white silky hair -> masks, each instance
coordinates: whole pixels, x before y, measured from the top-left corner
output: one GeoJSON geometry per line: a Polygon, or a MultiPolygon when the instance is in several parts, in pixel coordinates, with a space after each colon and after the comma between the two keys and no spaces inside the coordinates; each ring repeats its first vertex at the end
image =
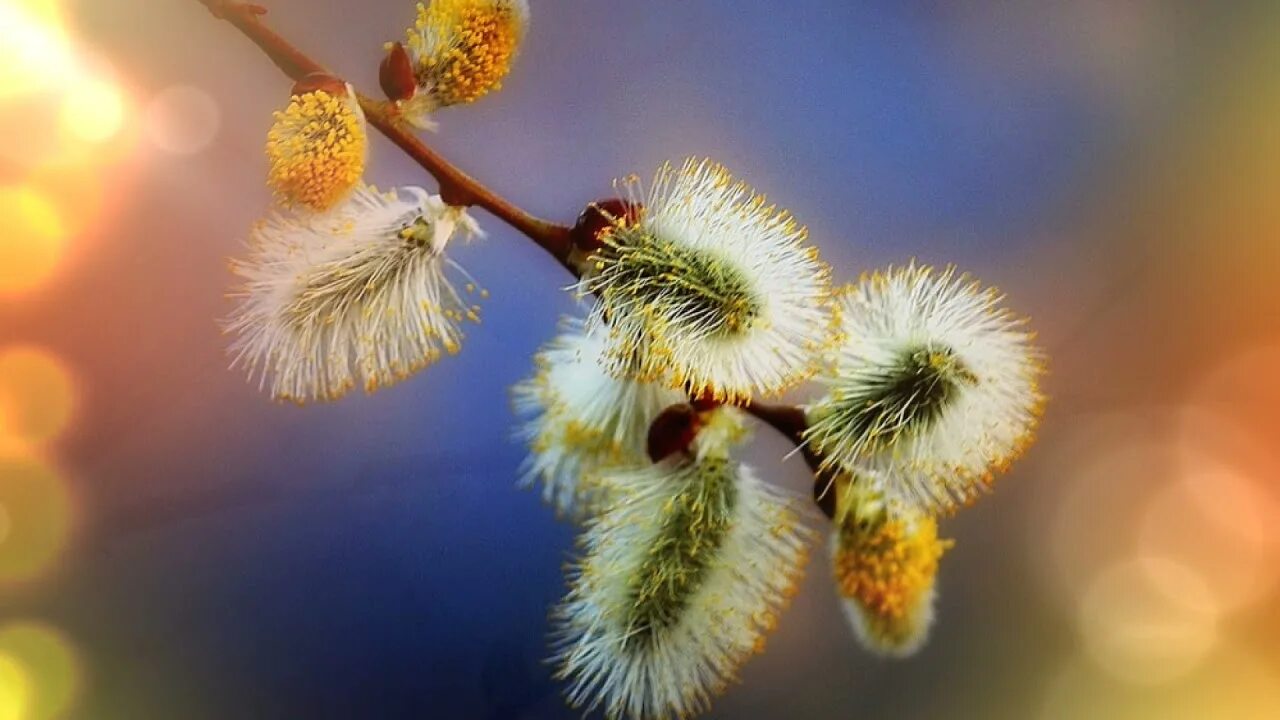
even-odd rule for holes
{"type": "Polygon", "coordinates": [[[1025,329],[1025,321],[999,305],[1004,296],[949,268],[941,272],[913,263],[872,275],[839,295],[843,343],[830,355],[828,372],[817,379],[828,387],[829,394],[806,408],[811,424],[808,440],[834,465],[868,481],[891,502],[915,511],[935,513],[951,510],[985,490],[994,476],[1016,458],[1031,440],[1044,400],[1037,384],[1043,372],[1042,354],[1033,344],[1034,336],[1025,329]],[[975,380],[958,384],[937,417],[922,427],[909,430],[887,446],[877,446],[851,429],[841,427],[823,412],[846,398],[861,396],[860,383],[880,368],[891,367],[905,350],[922,347],[949,349],[975,380]]]}
{"type": "Polygon", "coordinates": [[[242,367],[275,397],[301,402],[341,397],[359,382],[369,391],[395,382],[438,359],[442,350],[456,353],[462,340],[462,319],[478,320],[476,306],[469,306],[448,277],[457,274],[474,291],[474,280],[444,253],[449,242],[458,233],[481,235],[479,228],[463,209],[447,206],[439,197],[415,186],[385,193],[363,185],[344,204],[325,214],[311,216],[278,212],[258,224],[251,233],[249,258],[231,265],[243,284],[233,295],[239,302],[226,326],[236,337],[232,345],[233,365],[242,367]]]}
{"type": "Polygon", "coordinates": [[[561,333],[535,355],[536,374],[512,387],[513,409],[526,420],[517,428],[516,436],[532,448],[522,467],[521,485],[528,487],[541,481],[543,498],[565,516],[580,518],[589,515],[607,494],[597,476],[611,466],[636,464],[646,461],[646,441],[650,424],[665,408],[687,401],[684,393],[659,385],[616,378],[607,370],[605,332],[589,329],[581,319],[567,318],[562,321],[561,333]]]}
{"type": "Polygon", "coordinates": [[[736,677],[737,669],[750,655],[763,649],[763,640],[794,591],[807,557],[808,532],[801,526],[794,501],[760,481],[748,467],[732,464],[736,499],[729,511],[728,529],[717,547],[702,548],[713,555],[700,582],[690,589],[675,623],[652,630],[653,636],[644,644],[626,642],[634,630],[625,624],[635,601],[633,583],[663,532],[663,522],[678,489],[696,481],[700,460],[644,466],[619,474],[613,479],[624,490],[612,506],[590,524],[581,544],[584,556],[571,570],[570,595],[555,612],[554,659],[568,683],[566,694],[572,705],[590,710],[602,708],[608,717],[639,719],[685,717],[706,709],[712,697],[736,677]]]}
{"type": "Polygon", "coordinates": [[[589,278],[579,287],[592,292],[605,291],[591,321],[603,325],[607,321],[621,350],[616,355],[625,362],[634,348],[658,344],[665,354],[652,368],[674,386],[688,386],[723,399],[749,399],[754,393],[777,394],[814,374],[822,351],[832,337],[829,270],[806,241],[808,233],[785,212],[778,210],[714,162],[688,159],[678,171],[668,164],[659,170],[645,202],[638,229],[673,247],[692,251],[742,278],[759,310],[748,328],[733,332],[716,332],[717,318],[691,315],[660,318],[660,327],[651,320],[649,310],[661,305],[669,286],[659,281],[611,296],[608,263],[601,274],[589,278]]]}

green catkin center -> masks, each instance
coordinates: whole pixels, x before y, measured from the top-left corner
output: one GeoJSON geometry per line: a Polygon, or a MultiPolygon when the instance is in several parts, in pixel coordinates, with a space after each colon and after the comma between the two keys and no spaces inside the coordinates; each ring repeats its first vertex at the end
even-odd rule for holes
{"type": "Polygon", "coordinates": [[[735,266],[711,253],[667,242],[640,228],[622,228],[612,235],[610,256],[598,287],[614,298],[639,304],[644,312],[652,312],[665,321],[684,325],[692,330],[710,335],[729,335],[749,330],[762,311],[762,304],[752,291],[751,284],[735,266]]]}
{"type": "Polygon", "coordinates": [[[433,229],[431,225],[425,218],[417,217],[400,231],[399,235],[405,242],[405,248],[420,249],[428,247],[432,239],[433,229]]]}
{"type": "Polygon", "coordinates": [[[865,451],[874,451],[892,443],[905,433],[923,431],[938,419],[963,385],[976,383],[977,379],[949,347],[933,346],[906,349],[893,363],[867,371],[858,378],[859,392],[839,397],[831,411],[830,426],[844,428],[843,432],[863,440],[865,451]]]}
{"type": "Polygon", "coordinates": [[[693,596],[702,585],[730,529],[734,505],[737,501],[737,491],[730,463],[722,458],[700,461],[696,475],[680,488],[663,509],[663,517],[659,533],[633,583],[633,601],[627,620],[628,631],[626,641],[627,647],[640,648],[647,646],[659,632],[676,624],[693,596]]]}

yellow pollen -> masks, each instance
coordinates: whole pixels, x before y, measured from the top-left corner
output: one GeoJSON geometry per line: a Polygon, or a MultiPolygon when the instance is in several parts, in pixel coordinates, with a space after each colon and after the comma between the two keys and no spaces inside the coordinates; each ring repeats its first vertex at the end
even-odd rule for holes
{"type": "Polygon", "coordinates": [[[366,159],[367,135],[363,119],[354,106],[354,99],[319,90],[292,97],[287,109],[275,112],[275,122],[268,134],[266,152],[269,162],[268,183],[284,206],[303,206],[318,211],[327,210],[345,198],[358,184],[363,174],[366,159]]]}
{"type": "Polygon", "coordinates": [[[868,524],[851,523],[841,529],[840,545],[835,561],[836,580],[842,594],[857,600],[872,612],[884,618],[900,619],[911,611],[917,601],[934,583],[940,558],[954,542],[937,538],[936,520],[926,517],[910,530],[903,521],[891,520],[868,524]]]}
{"type": "Polygon", "coordinates": [[[419,84],[429,90],[440,107],[470,103],[501,87],[503,78],[509,73],[523,33],[522,19],[512,5],[491,0],[434,0],[429,7],[419,6],[416,28],[419,32],[410,34],[410,46],[420,53],[416,70],[419,84]],[[435,48],[427,48],[421,38],[423,32],[448,39],[435,48]]]}

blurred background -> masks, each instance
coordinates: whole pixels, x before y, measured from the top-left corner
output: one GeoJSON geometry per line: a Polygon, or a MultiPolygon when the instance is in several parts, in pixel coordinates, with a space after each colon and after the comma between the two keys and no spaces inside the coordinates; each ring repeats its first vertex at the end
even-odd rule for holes
{"type": "MultiPolygon", "coordinates": [[[[1051,358],[1050,403],[1038,443],[987,499],[942,526],[959,543],[943,562],[939,622],[930,645],[913,660],[888,663],[863,654],[842,622],[822,548],[781,627],[710,718],[1280,718],[1280,136],[1280,4],[1084,0],[1073,2],[532,0],[534,27],[506,90],[464,110],[444,112],[434,146],[531,212],[568,222],[616,178],[692,154],[714,156],[806,222],[840,279],[908,258],[955,264],[1007,292],[1009,305],[1031,317],[1051,358]]],[[[274,404],[226,365],[227,258],[240,254],[247,227],[269,207],[262,147],[271,112],[286,100],[290,84],[239,34],[192,0],[0,0],[0,720],[190,720],[237,718],[571,718],[544,663],[547,609],[560,597],[574,532],[514,481],[520,460],[506,394],[572,304],[564,271],[510,230],[478,212],[491,237],[454,255],[493,292],[462,353],[388,391],[305,409],[274,404]]],[[[399,37],[414,12],[409,0],[263,0],[275,28],[357,85],[374,90],[381,43],[399,37]]],[[[782,440],[762,429],[750,459],[780,484],[805,493],[809,476],[782,440]]],[[[382,185],[427,183],[420,170],[379,138],[368,177],[382,185]]]]}

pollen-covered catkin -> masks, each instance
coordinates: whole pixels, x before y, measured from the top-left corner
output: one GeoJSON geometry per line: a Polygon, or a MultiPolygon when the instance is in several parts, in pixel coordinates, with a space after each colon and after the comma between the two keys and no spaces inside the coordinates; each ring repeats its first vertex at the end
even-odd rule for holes
{"type": "Polygon", "coordinates": [[[293,96],[285,109],[275,113],[273,127],[269,130],[266,151],[269,165],[267,181],[281,205],[287,208],[302,208],[314,211],[327,211],[351,195],[361,181],[365,168],[368,140],[365,118],[353,94],[349,90],[345,93],[334,93],[324,90],[316,90],[293,96]]]}
{"type": "Polygon", "coordinates": [[[863,646],[877,654],[893,657],[903,657],[915,653],[926,641],[933,622],[937,572],[940,559],[953,542],[938,539],[936,520],[930,516],[914,514],[896,515],[889,512],[877,496],[866,495],[838,520],[832,535],[833,570],[837,589],[841,597],[847,619],[863,646]]]}
{"type": "Polygon", "coordinates": [[[417,127],[433,128],[432,114],[440,108],[471,103],[499,89],[512,67],[529,25],[529,10],[526,0],[432,0],[428,3],[418,3],[415,24],[407,32],[405,45],[416,86],[412,95],[400,102],[402,116],[417,127]]]}

